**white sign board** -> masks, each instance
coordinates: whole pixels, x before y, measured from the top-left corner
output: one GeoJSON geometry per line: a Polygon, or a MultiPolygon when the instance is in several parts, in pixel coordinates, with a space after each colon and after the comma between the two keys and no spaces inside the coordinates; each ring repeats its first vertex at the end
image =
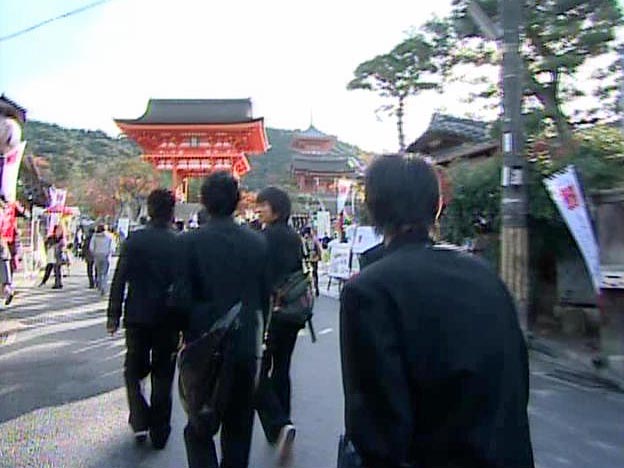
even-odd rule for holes
{"type": "Polygon", "coordinates": [[[130,219],[128,218],[119,218],[117,225],[118,232],[124,239],[128,237],[129,231],[130,219]]]}
{"type": "Polygon", "coordinates": [[[579,182],[574,167],[571,165],[545,179],[544,183],[550,195],[566,223],[578,245],[590,274],[595,291],[599,292],[602,279],[600,267],[599,249],[579,182]]]}
{"type": "Polygon", "coordinates": [[[349,262],[351,254],[351,248],[350,244],[344,243],[337,243],[331,247],[330,256],[329,271],[328,276],[334,278],[347,279],[352,276],[351,270],[349,267],[349,262]]]}
{"type": "Polygon", "coordinates": [[[378,234],[372,226],[358,226],[354,232],[353,247],[353,252],[356,254],[360,254],[373,247],[383,242],[383,236],[378,234]]]}

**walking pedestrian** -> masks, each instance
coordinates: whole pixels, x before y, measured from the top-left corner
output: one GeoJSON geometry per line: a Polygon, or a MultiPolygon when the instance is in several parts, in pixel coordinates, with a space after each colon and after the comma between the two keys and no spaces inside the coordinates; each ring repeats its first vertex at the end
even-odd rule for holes
{"type": "Polygon", "coordinates": [[[93,257],[94,261],[96,278],[96,286],[102,296],[106,294],[110,262],[112,255],[115,250],[115,243],[112,235],[107,230],[105,224],[99,224],[97,227],[89,245],[89,249],[93,257]]]}
{"type": "Polygon", "coordinates": [[[52,272],[54,272],[54,284],[52,289],[63,289],[61,268],[63,260],[63,251],[65,247],[65,239],[63,227],[60,225],[55,225],[52,230],[52,233],[46,238],[45,243],[47,263],[43,278],[39,286],[41,287],[45,285],[52,272]]]}
{"type": "Polygon", "coordinates": [[[312,274],[313,284],[317,298],[320,294],[318,272],[318,265],[322,255],[322,247],[315,234],[310,227],[303,228],[303,236],[304,258],[307,263],[312,274]]]}
{"type": "Polygon", "coordinates": [[[345,408],[346,435],[342,448],[350,441],[366,467],[533,467],[533,459],[527,414],[528,390],[528,365],[527,350],[510,293],[495,272],[471,256],[432,244],[429,233],[440,207],[438,182],[434,170],[423,160],[414,156],[393,155],[377,158],[366,173],[366,202],[376,227],[383,231],[386,245],[383,256],[346,284],[341,299],[340,330],[345,408]]]}
{"type": "Polygon", "coordinates": [[[90,244],[96,229],[89,227],[86,235],[82,245],[82,256],[86,264],[86,269],[88,280],[89,285],[89,289],[95,289],[95,276],[94,259],[93,255],[90,250],[90,244]]]}
{"type": "Polygon", "coordinates": [[[134,231],[122,245],[119,259],[112,281],[108,309],[107,331],[113,335],[117,330],[123,313],[127,351],[124,366],[124,373],[129,409],[129,422],[138,443],[145,442],[148,432],[154,449],[163,449],[169,438],[172,402],[171,394],[173,377],[175,372],[175,358],[179,335],[170,307],[170,293],[174,278],[176,249],[176,237],[172,228],[172,222],[175,199],[170,190],[158,189],[151,192],[147,200],[148,210],[151,220],[145,229],[134,231]],[[151,394],[149,404],[143,394],[141,383],[149,374],[151,378],[151,394]]]}
{"type": "Polygon", "coordinates": [[[260,235],[235,223],[233,217],[240,195],[237,181],[228,173],[216,172],[205,180],[201,188],[201,200],[209,217],[201,228],[179,235],[178,248],[179,267],[174,286],[174,308],[183,316],[183,339],[185,348],[191,346],[220,319],[237,304],[241,305],[239,315],[240,325],[231,339],[232,349],[226,370],[234,384],[227,395],[227,401],[217,408],[216,424],[208,424],[204,418],[190,414],[184,433],[189,468],[210,468],[215,467],[242,468],[248,465],[253,423],[253,398],[262,311],[268,311],[268,295],[266,287],[266,244],[260,235]],[[220,428],[221,460],[219,464],[213,439],[220,428]]]}
{"type": "MultiPolygon", "coordinates": [[[[280,320],[279,314],[273,314],[267,331],[266,349],[262,363],[257,400],[257,409],[267,440],[277,446],[280,461],[286,461],[296,434],[296,429],[291,420],[291,393],[290,370],[291,360],[298,333],[303,325],[280,320]]],[[[275,293],[277,289],[289,275],[303,268],[303,248],[301,239],[297,232],[287,224],[291,213],[291,203],[287,193],[277,187],[267,187],[257,195],[258,213],[261,221],[265,226],[262,232],[267,242],[268,254],[268,281],[270,292],[275,293]]]]}

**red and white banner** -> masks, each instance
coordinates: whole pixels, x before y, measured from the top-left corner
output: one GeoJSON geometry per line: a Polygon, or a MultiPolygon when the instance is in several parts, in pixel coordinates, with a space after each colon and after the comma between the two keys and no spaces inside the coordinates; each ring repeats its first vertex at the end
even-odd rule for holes
{"type": "Polygon", "coordinates": [[[344,209],[347,200],[352,186],[352,181],[347,179],[339,179],[337,183],[338,194],[337,197],[337,214],[341,213],[344,209]]]}
{"type": "Polygon", "coordinates": [[[12,202],[16,201],[17,182],[19,170],[26,144],[26,142],[20,142],[17,146],[10,150],[0,158],[0,184],[1,182],[0,192],[8,202],[12,202]]]}
{"type": "Polygon", "coordinates": [[[49,209],[53,212],[55,208],[62,212],[62,208],[65,206],[67,194],[67,190],[63,189],[59,189],[54,187],[50,187],[49,190],[50,204],[49,209]]]}
{"type": "Polygon", "coordinates": [[[570,165],[563,170],[557,172],[543,181],[550,195],[566,223],[578,245],[590,274],[594,288],[599,293],[602,278],[600,264],[599,248],[580,184],[574,166],[570,165]]]}

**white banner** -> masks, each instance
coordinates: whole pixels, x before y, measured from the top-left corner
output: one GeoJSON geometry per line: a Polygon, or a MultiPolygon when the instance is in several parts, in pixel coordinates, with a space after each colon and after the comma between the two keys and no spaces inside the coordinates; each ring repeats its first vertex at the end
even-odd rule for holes
{"type": "Polygon", "coordinates": [[[550,195],[566,223],[578,245],[587,266],[595,290],[600,293],[601,275],[600,266],[599,249],[581,187],[578,180],[574,166],[570,165],[563,170],[554,174],[543,181],[550,195]]]}
{"type": "Polygon", "coordinates": [[[330,215],[329,211],[318,211],[316,215],[317,227],[317,237],[320,238],[331,235],[331,222],[330,215]]]}
{"type": "Polygon", "coordinates": [[[16,195],[18,174],[26,144],[26,142],[22,142],[14,148],[8,151],[5,155],[0,158],[0,191],[8,202],[12,202],[16,201],[16,195]]]}
{"type": "Polygon", "coordinates": [[[352,183],[352,181],[347,179],[339,179],[337,183],[338,192],[337,199],[337,214],[341,213],[344,209],[346,202],[348,198],[352,183]]]}

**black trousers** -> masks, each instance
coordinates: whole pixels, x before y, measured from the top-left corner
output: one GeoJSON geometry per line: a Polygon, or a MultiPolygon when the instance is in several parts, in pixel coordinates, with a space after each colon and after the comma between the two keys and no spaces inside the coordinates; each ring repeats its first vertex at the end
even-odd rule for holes
{"type": "Polygon", "coordinates": [[[62,286],[62,282],[61,267],[60,263],[48,263],[44,272],[44,276],[41,282],[42,285],[45,284],[51,275],[52,271],[54,271],[55,282],[55,286],[62,286]]]}
{"type": "Polygon", "coordinates": [[[318,266],[318,262],[314,261],[315,262],[310,262],[310,264],[312,275],[314,288],[317,295],[318,295],[319,291],[319,287],[318,266]]]}
{"type": "Polygon", "coordinates": [[[271,443],[275,443],[283,426],[291,423],[291,392],[290,369],[292,355],[300,327],[289,324],[273,322],[270,329],[269,338],[261,367],[260,381],[256,397],[256,408],[267,439],[271,443]]]}
{"type": "Polygon", "coordinates": [[[87,275],[89,283],[89,288],[93,288],[95,287],[95,283],[94,274],[95,276],[94,267],[94,260],[92,259],[86,258],[88,259],[85,259],[86,263],[87,275]]]}
{"type": "Polygon", "coordinates": [[[253,403],[254,381],[256,366],[255,357],[246,361],[235,364],[233,379],[234,384],[221,424],[220,439],[222,459],[220,465],[219,463],[213,438],[216,434],[211,434],[203,428],[197,428],[189,423],[184,429],[184,437],[189,468],[247,468],[251,444],[253,424],[253,403]]]}
{"type": "Polygon", "coordinates": [[[172,383],[175,371],[176,353],[179,336],[177,331],[170,327],[126,326],[126,339],[127,349],[124,372],[129,408],[129,423],[134,431],[149,430],[153,442],[166,442],[170,432],[170,424],[172,401],[172,383]],[[151,376],[151,390],[150,405],[141,391],[141,380],[149,375],[151,376]]]}

